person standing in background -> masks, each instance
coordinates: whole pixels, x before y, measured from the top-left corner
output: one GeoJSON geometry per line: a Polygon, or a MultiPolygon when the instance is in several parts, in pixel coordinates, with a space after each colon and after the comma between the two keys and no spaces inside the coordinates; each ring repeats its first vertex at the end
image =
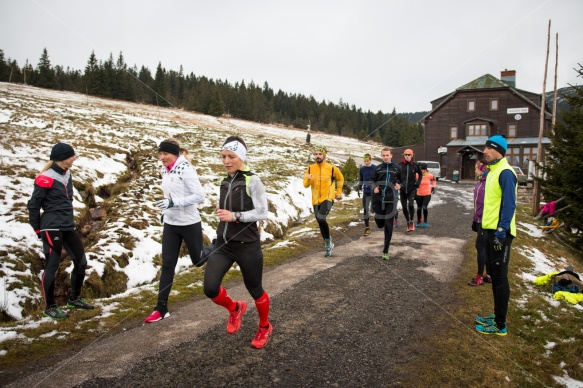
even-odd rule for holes
{"type": "Polygon", "coordinates": [[[474,212],[472,226],[472,230],[477,233],[476,238],[475,246],[477,253],[477,275],[467,284],[471,286],[478,286],[486,282],[491,283],[492,281],[489,274],[489,270],[486,266],[486,257],[484,235],[484,231],[482,227],[482,218],[484,202],[485,184],[488,172],[487,165],[481,161],[477,161],[475,165],[475,174],[477,182],[474,188],[474,212]],[[484,275],[485,266],[487,271],[486,275],[484,275]]]}
{"type": "Polygon", "coordinates": [[[29,222],[39,239],[42,239],[45,258],[45,268],[42,278],[42,290],[46,306],[43,315],[56,320],[68,318],[69,314],[60,309],[56,303],[54,293],[55,279],[59,266],[63,249],[67,251],[73,263],[70,279],[71,283],[71,292],[67,304],[68,308],[91,309],[95,308],[81,297],[81,289],[84,281],[87,262],[82,241],[76,229],[74,218],[72,177],[69,170],[76,159],[74,149],[67,143],[57,143],[52,148],[49,161],[35,178],[33,193],[27,205],[29,216],[29,222]]]}
{"type": "Polygon", "coordinates": [[[327,152],[325,148],[321,147],[316,147],[314,153],[315,163],[309,166],[304,176],[303,181],[304,188],[311,187],[313,209],[322,236],[325,244],[325,257],[330,257],[334,246],[330,233],[329,226],[326,219],[335,201],[341,198],[344,179],[340,169],[325,161],[327,152]]]}
{"type": "Polygon", "coordinates": [[[163,198],[155,202],[155,206],[163,212],[162,263],[157,304],[153,312],[145,320],[146,324],[159,321],[170,316],[167,305],[174,278],[176,265],[178,261],[180,248],[183,240],[187,248],[193,264],[197,265],[200,260],[203,243],[201,220],[197,205],[204,201],[204,193],[196,171],[187,158],[188,152],[180,147],[180,143],[175,139],[166,139],[160,143],[158,150],[159,158],[163,165],[161,170],[163,198]]]}
{"type": "Polygon", "coordinates": [[[370,235],[371,231],[369,225],[369,215],[371,204],[372,193],[370,181],[371,174],[375,167],[372,163],[372,159],[371,155],[367,153],[363,156],[364,166],[360,167],[359,174],[359,179],[358,190],[362,192],[363,220],[364,218],[365,227],[364,236],[370,235]]]}

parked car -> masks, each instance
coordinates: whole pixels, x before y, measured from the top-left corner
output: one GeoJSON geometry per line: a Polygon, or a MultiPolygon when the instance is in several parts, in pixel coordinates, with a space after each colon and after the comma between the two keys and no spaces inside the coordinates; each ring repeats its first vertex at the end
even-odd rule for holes
{"type": "Polygon", "coordinates": [[[511,166],[514,170],[517,176],[518,181],[518,185],[524,185],[526,186],[528,184],[527,179],[527,175],[523,173],[522,169],[518,166],[511,166]]]}
{"type": "Polygon", "coordinates": [[[425,163],[427,164],[428,172],[432,174],[435,178],[437,180],[439,180],[441,171],[440,164],[439,162],[431,161],[416,161],[417,164],[425,163]]]}

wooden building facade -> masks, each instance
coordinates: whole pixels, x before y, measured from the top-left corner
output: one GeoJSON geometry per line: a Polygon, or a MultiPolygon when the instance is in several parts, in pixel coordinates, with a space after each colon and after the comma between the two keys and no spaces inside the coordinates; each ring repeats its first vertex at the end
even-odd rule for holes
{"type": "MultiPolygon", "coordinates": [[[[545,133],[551,128],[551,114],[541,95],[515,88],[516,71],[502,71],[500,80],[489,74],[483,76],[457,89],[452,93],[432,101],[432,110],[420,120],[424,128],[424,144],[416,147],[415,160],[431,160],[441,162],[441,176],[452,180],[454,170],[458,171],[460,179],[474,179],[474,163],[481,157],[487,137],[497,134],[505,135],[508,142],[506,157],[511,165],[520,166],[526,172],[538,155],[538,140],[540,128],[540,106],[545,106],[545,133]]],[[[542,143],[544,147],[550,144],[550,140],[544,136],[542,143]]],[[[402,149],[414,147],[401,147],[393,152],[398,156],[402,149]]]]}

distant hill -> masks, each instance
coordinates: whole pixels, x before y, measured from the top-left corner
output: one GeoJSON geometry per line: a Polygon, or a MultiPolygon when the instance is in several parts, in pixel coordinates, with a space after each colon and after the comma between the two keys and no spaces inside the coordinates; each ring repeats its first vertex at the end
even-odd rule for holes
{"type": "MultiPolygon", "coordinates": [[[[559,119],[562,111],[567,111],[570,109],[570,105],[565,97],[574,95],[575,91],[573,87],[565,87],[563,88],[557,89],[557,107],[558,115],[559,119]]],[[[545,99],[548,106],[552,109],[553,105],[553,101],[554,91],[552,90],[545,93],[545,99]]]]}

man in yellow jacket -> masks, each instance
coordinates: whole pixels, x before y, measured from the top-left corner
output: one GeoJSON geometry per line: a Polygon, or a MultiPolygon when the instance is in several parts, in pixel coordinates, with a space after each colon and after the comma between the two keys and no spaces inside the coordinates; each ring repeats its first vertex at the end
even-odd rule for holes
{"type": "Polygon", "coordinates": [[[339,200],[341,197],[344,178],[339,168],[325,162],[327,152],[325,148],[321,147],[317,147],[314,152],[314,158],[316,163],[310,165],[306,171],[303,181],[304,187],[311,187],[312,195],[312,203],[317,221],[323,238],[325,242],[325,257],[330,256],[334,245],[332,242],[328,224],[326,220],[327,215],[331,209],[335,199],[339,200]]]}

